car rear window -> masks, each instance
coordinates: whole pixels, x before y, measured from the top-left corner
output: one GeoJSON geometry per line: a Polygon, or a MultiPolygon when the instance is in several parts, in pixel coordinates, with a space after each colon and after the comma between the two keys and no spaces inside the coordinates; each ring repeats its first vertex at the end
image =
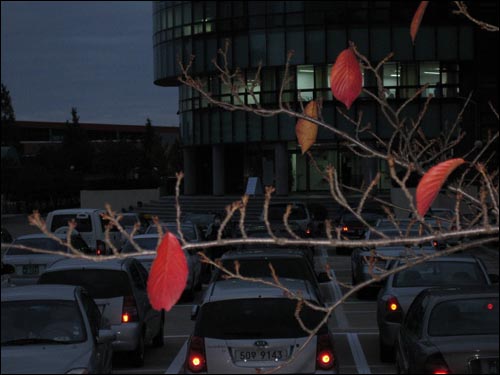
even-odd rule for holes
{"type": "Polygon", "coordinates": [[[75,229],[79,232],[92,232],[93,228],[92,223],[90,216],[86,215],[86,217],[77,217],[77,214],[62,214],[60,215],[54,215],[52,219],[50,230],[52,232],[56,231],[60,227],[68,226],[68,222],[74,219],[77,225],[75,229]]]}
{"type": "Polygon", "coordinates": [[[484,273],[477,263],[467,262],[447,262],[443,261],[435,262],[431,261],[413,266],[412,268],[401,271],[394,276],[393,287],[412,287],[435,286],[466,285],[486,285],[487,283],[484,273]]]}
{"type": "MultiPolygon", "coordinates": [[[[158,238],[134,238],[134,240],[141,249],[150,251],[155,250],[158,244],[158,238]]],[[[137,249],[129,242],[127,242],[125,246],[123,248],[121,252],[124,253],[136,253],[137,249]]]]}
{"type": "MultiPolygon", "coordinates": [[[[269,262],[273,267],[279,279],[280,278],[289,278],[314,281],[315,276],[307,265],[307,259],[279,259],[239,259],[238,261],[240,266],[239,270],[241,275],[249,277],[272,277],[271,271],[269,267],[269,262]]],[[[235,272],[235,267],[234,260],[224,260],[222,265],[232,272],[235,272]]],[[[219,274],[219,279],[222,279],[225,273],[221,272],[219,274]]]]}
{"type": "Polygon", "coordinates": [[[428,326],[428,332],[430,336],[449,336],[472,335],[499,335],[499,319],[498,308],[499,298],[487,298],[464,299],[441,302],[434,307],[431,313],[428,326]]]}
{"type": "MultiPolygon", "coordinates": [[[[55,251],[67,252],[67,248],[56,241],[52,239],[48,238],[39,238],[35,239],[21,239],[15,240],[13,244],[18,245],[45,250],[47,250],[57,252],[55,251]]],[[[24,249],[11,247],[7,250],[6,254],[11,255],[29,255],[35,253],[28,249],[24,249]]]]}
{"type": "MultiPolygon", "coordinates": [[[[221,339],[287,338],[305,337],[309,335],[304,331],[295,317],[297,302],[286,298],[267,298],[265,299],[236,299],[207,303],[201,307],[195,326],[195,335],[212,338],[221,339]]],[[[307,328],[314,329],[324,316],[322,312],[316,311],[304,306],[299,315],[307,328]]],[[[327,329],[322,327],[322,331],[327,329]]]]}
{"type": "Polygon", "coordinates": [[[130,283],[127,273],[123,271],[98,269],[74,269],[70,270],[47,272],[41,275],[39,280],[39,284],[55,284],[78,285],[83,286],[93,298],[111,298],[130,295],[132,294],[130,283]]]}
{"type": "MultiPolygon", "coordinates": [[[[269,206],[268,215],[268,220],[279,221],[283,221],[283,217],[286,211],[288,204],[275,204],[269,206]]],[[[307,214],[303,205],[292,205],[291,213],[288,220],[303,220],[307,219],[307,214]]]]}

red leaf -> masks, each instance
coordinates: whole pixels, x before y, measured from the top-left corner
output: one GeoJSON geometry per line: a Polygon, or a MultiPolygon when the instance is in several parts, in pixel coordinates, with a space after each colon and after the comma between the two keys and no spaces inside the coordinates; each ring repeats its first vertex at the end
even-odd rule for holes
{"type": "Polygon", "coordinates": [[[362,86],[362,75],[359,63],[351,49],[349,48],[341,52],[337,58],[335,63],[332,68],[330,75],[330,85],[333,96],[346,105],[348,110],[361,92],[362,86]]]}
{"type": "MultiPolygon", "coordinates": [[[[318,126],[310,121],[303,119],[299,119],[296,124],[296,135],[302,151],[302,156],[316,141],[318,130],[318,126]]],[[[310,101],[307,105],[304,110],[304,114],[310,117],[316,119],[318,118],[318,106],[316,101],[310,101]]]]}
{"type": "Polygon", "coordinates": [[[455,158],[442,162],[435,166],[425,173],[418,185],[416,191],[416,198],[417,210],[420,215],[424,216],[438,194],[442,186],[450,174],[459,166],[466,162],[461,158],[455,158]]]}
{"type": "Polygon", "coordinates": [[[419,29],[420,24],[425,11],[428,4],[428,1],[421,1],[413,17],[410,28],[410,33],[413,44],[415,41],[416,35],[419,29]]]}
{"type": "Polygon", "coordinates": [[[158,248],[156,257],[153,261],[147,284],[147,289],[150,302],[153,308],[157,310],[165,309],[168,312],[172,307],[178,301],[184,290],[187,282],[188,270],[187,261],[184,253],[176,237],[168,231],[163,238],[158,248]]]}

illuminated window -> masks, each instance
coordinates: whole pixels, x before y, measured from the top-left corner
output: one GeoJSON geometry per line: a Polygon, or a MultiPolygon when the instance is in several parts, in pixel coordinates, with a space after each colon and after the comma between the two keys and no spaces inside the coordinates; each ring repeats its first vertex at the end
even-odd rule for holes
{"type": "Polygon", "coordinates": [[[308,101],[313,99],[314,79],[314,65],[298,65],[297,68],[297,89],[300,90],[300,95],[303,100],[308,101]]]}

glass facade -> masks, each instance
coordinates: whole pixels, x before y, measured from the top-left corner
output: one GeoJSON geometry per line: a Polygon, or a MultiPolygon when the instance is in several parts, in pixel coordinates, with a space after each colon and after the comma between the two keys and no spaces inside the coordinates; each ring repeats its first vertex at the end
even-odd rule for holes
{"type": "MultiPolygon", "coordinates": [[[[216,99],[235,104],[242,103],[253,105],[258,100],[263,107],[276,108],[288,50],[294,51],[290,64],[291,83],[285,88],[283,100],[296,110],[300,110],[300,101],[323,98],[323,117],[326,123],[354,134],[353,126],[335,109],[340,103],[333,99],[329,85],[329,72],[339,52],[348,47],[348,42],[353,41],[361,52],[372,62],[377,62],[393,50],[395,57],[383,67],[383,80],[388,96],[396,105],[406,100],[423,84],[430,85],[420,96],[433,95],[440,99],[431,101],[428,117],[423,120],[424,129],[432,136],[440,133],[442,124],[452,122],[463,103],[461,86],[464,75],[468,75],[474,59],[474,28],[461,18],[437,15],[451,13],[448,7],[437,5],[429,13],[419,32],[419,43],[413,45],[409,36],[409,24],[419,2],[362,1],[358,2],[253,1],[154,1],[153,6],[153,31],[155,84],[162,86],[179,86],[179,105],[182,141],[185,148],[195,148],[202,145],[245,145],[241,150],[247,150],[251,145],[264,143],[268,149],[257,147],[260,173],[265,174],[274,168],[269,161],[269,151],[276,142],[286,142],[289,159],[288,191],[324,191],[327,186],[318,171],[311,168],[306,157],[301,155],[295,136],[295,120],[286,116],[262,118],[246,112],[228,112],[215,107],[190,88],[179,84],[180,71],[178,61],[188,62],[191,55],[195,56],[190,74],[202,79],[216,99]],[[212,60],[222,62],[216,51],[224,46],[226,39],[230,42],[228,61],[232,68],[239,67],[244,81],[238,92],[238,100],[232,96],[229,88],[219,82],[212,60]],[[255,72],[262,63],[261,80],[257,85],[255,72]],[[253,96],[245,87],[253,87],[253,96]]],[[[317,156],[320,169],[330,163],[349,174],[349,183],[356,184],[366,178],[365,165],[341,145],[331,132],[320,128],[317,145],[313,146],[313,154],[317,156]]],[[[364,94],[352,105],[351,114],[363,111],[364,119],[369,119],[372,129],[382,138],[390,137],[392,130],[369,95],[364,94]]],[[[255,164],[256,156],[243,154],[241,170],[248,169],[248,164],[255,164]]],[[[409,114],[418,112],[425,100],[420,100],[405,108],[409,114]]],[[[367,76],[363,81],[364,88],[374,88],[376,83],[367,76]]],[[[380,187],[387,188],[389,179],[381,178],[380,187]]],[[[385,166],[379,163],[374,168],[383,171],[385,166]]]]}

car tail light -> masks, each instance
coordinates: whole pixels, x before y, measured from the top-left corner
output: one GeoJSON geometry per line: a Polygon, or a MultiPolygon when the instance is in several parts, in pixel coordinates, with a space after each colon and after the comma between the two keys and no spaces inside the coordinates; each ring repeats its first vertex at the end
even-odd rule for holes
{"type": "Polygon", "coordinates": [[[122,312],[122,323],[136,322],[139,320],[138,317],[138,311],[136,302],[134,296],[125,296],[124,298],[122,312]]]}
{"type": "Polygon", "coordinates": [[[204,338],[196,336],[192,336],[190,340],[189,345],[188,352],[186,360],[186,364],[189,370],[196,373],[199,372],[206,371],[206,360],[204,344],[204,338]]]}
{"type": "Polygon", "coordinates": [[[348,226],[342,226],[342,231],[344,232],[348,232],[349,229],[348,226]]]}
{"type": "Polygon", "coordinates": [[[400,304],[398,300],[395,296],[389,296],[386,303],[386,320],[392,322],[401,322],[402,320],[402,309],[400,304]]]}
{"type": "Polygon", "coordinates": [[[104,255],[106,247],[104,242],[100,240],[97,240],[96,243],[96,255],[104,255]]]}
{"type": "Polygon", "coordinates": [[[430,356],[429,356],[425,365],[426,372],[434,374],[450,374],[450,371],[445,361],[441,354],[442,353],[436,353],[430,356]]]}
{"type": "Polygon", "coordinates": [[[332,369],[335,365],[335,358],[334,353],[333,340],[330,334],[322,334],[318,336],[317,340],[316,369],[323,370],[327,370],[332,369]]]}

